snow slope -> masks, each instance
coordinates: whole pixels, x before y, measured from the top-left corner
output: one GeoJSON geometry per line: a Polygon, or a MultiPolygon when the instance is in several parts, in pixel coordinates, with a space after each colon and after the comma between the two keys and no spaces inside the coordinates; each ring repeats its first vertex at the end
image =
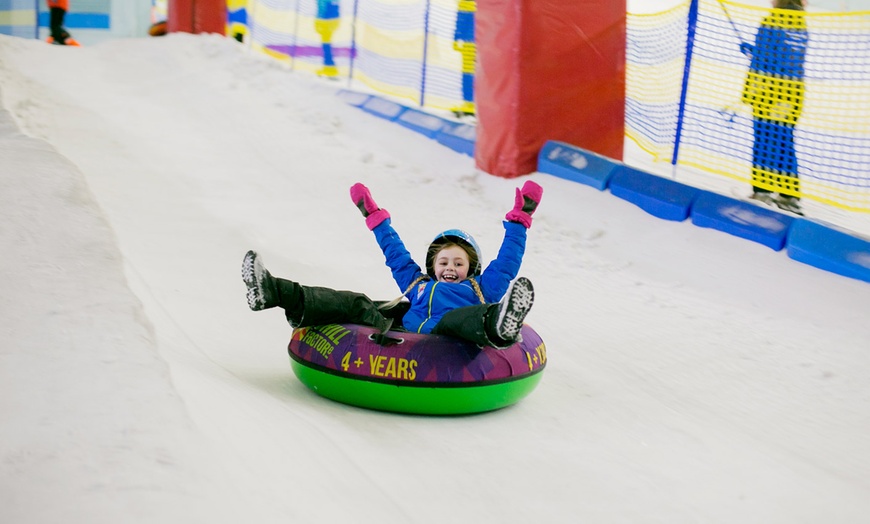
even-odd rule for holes
{"type": "Polygon", "coordinates": [[[870,286],[792,261],[785,254],[712,230],[658,220],[610,194],[541,174],[530,175],[546,189],[532,229],[522,273],[535,281],[537,301],[528,319],[547,342],[549,363],[540,387],[520,404],[497,412],[469,417],[414,417],[366,411],[319,398],[294,379],[285,353],[290,331],[280,311],[249,312],[238,268],[247,248],[258,249],[273,273],[313,285],[353,289],[384,299],[399,294],[374,240],[347,195],[351,183],[364,181],[417,258],[439,230],[455,227],[471,230],[490,260],[502,239],[501,221],[521,180],[501,180],[476,171],[471,159],[344,104],[333,95],[340,85],[308,78],[221,37],[178,34],[159,39],[130,39],[71,49],[0,36],[0,279],[0,522],[16,522],[686,522],[864,522],[870,509],[870,286]]]}

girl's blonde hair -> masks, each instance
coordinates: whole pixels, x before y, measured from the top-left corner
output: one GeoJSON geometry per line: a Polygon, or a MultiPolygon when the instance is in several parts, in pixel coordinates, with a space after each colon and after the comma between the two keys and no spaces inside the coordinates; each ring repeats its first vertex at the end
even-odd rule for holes
{"type": "MultiPolygon", "coordinates": [[[[444,243],[433,243],[429,248],[427,254],[427,261],[434,261],[439,252],[450,247],[457,246],[463,249],[469,257],[469,272],[479,264],[477,253],[469,246],[456,242],[446,242],[444,243]]],[[[401,295],[390,301],[379,306],[380,309],[390,309],[395,306],[406,296],[413,290],[415,286],[421,282],[432,279],[427,275],[421,275],[416,279],[405,289],[401,295]]],[[[476,279],[470,274],[467,279],[472,286],[482,305],[486,303],[481,289],[476,279]]]]}
{"type": "Polygon", "coordinates": [[[466,243],[447,241],[440,243],[433,242],[428,248],[426,257],[427,263],[427,271],[434,267],[434,262],[439,252],[445,249],[456,246],[462,248],[469,258],[469,267],[468,265],[469,276],[472,276],[475,271],[475,268],[479,268],[480,261],[478,259],[478,255],[472,247],[466,243]]]}
{"type": "MultiPolygon", "coordinates": [[[[413,290],[414,287],[421,282],[432,279],[426,275],[421,275],[408,286],[401,295],[390,301],[379,305],[378,309],[390,309],[394,307],[413,290]]],[[[468,280],[472,286],[476,295],[479,299],[481,304],[485,304],[486,302],[478,282],[474,277],[469,277],[468,280]]]]}
{"type": "Polygon", "coordinates": [[[433,267],[435,258],[441,250],[455,246],[462,248],[469,257],[469,273],[467,277],[482,305],[486,302],[478,282],[474,277],[481,272],[480,259],[475,242],[468,234],[459,230],[450,230],[436,237],[429,247],[426,256],[426,274],[420,276],[416,279],[405,289],[401,295],[390,301],[379,306],[380,309],[390,309],[396,305],[421,282],[433,279],[434,275],[433,267]],[[451,240],[445,233],[450,234],[458,233],[461,241],[451,240]]]}

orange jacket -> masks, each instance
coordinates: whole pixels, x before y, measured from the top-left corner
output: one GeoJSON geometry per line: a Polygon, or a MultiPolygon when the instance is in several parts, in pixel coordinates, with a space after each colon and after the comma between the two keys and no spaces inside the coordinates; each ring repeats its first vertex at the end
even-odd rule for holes
{"type": "Polygon", "coordinates": [[[68,11],[69,0],[46,0],[49,8],[58,7],[66,11],[68,11]]]}

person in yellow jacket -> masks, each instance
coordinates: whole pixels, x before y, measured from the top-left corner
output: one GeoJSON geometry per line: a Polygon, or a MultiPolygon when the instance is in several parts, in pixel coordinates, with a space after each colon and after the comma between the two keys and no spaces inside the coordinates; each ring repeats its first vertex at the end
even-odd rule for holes
{"type": "Polygon", "coordinates": [[[323,65],[317,72],[318,75],[326,77],[338,77],[338,70],[333,57],[332,48],[332,36],[339,26],[340,20],[340,13],[339,0],[317,0],[317,13],[315,21],[315,30],[321,36],[323,55],[323,65]]]}
{"type": "Polygon", "coordinates": [[[247,0],[227,0],[227,14],[228,16],[226,34],[231,36],[239,42],[243,42],[248,31],[247,14],[247,0]]]}
{"type": "Polygon", "coordinates": [[[797,214],[802,214],[799,203],[801,193],[795,139],[795,127],[802,113],[805,95],[804,63],[808,41],[807,27],[804,15],[804,0],[773,0],[773,11],[764,18],[756,34],[754,45],[743,43],[740,50],[751,58],[741,100],[752,107],[754,135],[752,177],[753,194],[751,198],[797,214]]]}
{"type": "Polygon", "coordinates": [[[474,78],[476,62],[475,25],[476,0],[459,0],[454,35],[453,49],[462,54],[462,89],[463,103],[452,110],[457,116],[470,115],[475,115],[476,111],[474,100],[474,78]]]}

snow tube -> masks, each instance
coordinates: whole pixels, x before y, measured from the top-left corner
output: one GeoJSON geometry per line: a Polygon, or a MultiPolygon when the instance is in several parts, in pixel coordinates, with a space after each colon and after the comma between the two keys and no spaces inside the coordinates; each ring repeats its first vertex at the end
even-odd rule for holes
{"type": "Polygon", "coordinates": [[[546,348],[538,334],[528,325],[523,325],[521,341],[503,350],[487,347],[481,348],[469,342],[446,336],[392,331],[387,333],[388,340],[379,339],[374,328],[351,324],[335,324],[295,329],[288,348],[293,370],[300,381],[319,395],[343,403],[383,411],[432,415],[450,415],[476,413],[499,409],[516,403],[530,393],[540,381],[546,362],[546,348]]]}

